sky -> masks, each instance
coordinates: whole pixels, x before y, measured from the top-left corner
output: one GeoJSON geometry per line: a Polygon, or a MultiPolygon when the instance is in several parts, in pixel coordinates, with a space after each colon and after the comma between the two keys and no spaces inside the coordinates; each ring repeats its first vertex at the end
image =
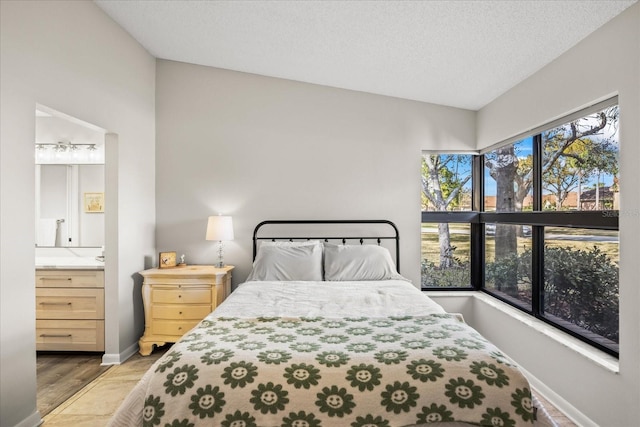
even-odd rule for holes
{"type": "MultiPolygon", "coordinates": [[[[516,153],[519,158],[525,158],[533,154],[533,137],[528,137],[515,144],[516,153]]],[[[489,175],[489,171],[486,167],[484,170],[485,192],[485,196],[496,196],[496,181],[489,175]]],[[[466,162],[458,164],[458,174],[463,177],[467,174],[471,174],[471,162],[466,162]]],[[[600,182],[607,186],[611,185],[613,182],[613,176],[609,174],[601,174],[600,178],[600,182]]],[[[596,180],[594,176],[583,183],[583,188],[594,185],[596,180]]],[[[465,186],[470,192],[471,188],[471,180],[465,186]]],[[[543,194],[549,194],[549,191],[543,189],[543,194]]]]}
{"type": "MultiPolygon", "coordinates": [[[[533,149],[533,137],[528,137],[515,144],[516,154],[519,158],[525,158],[528,156],[532,155],[533,149]]],[[[484,171],[485,187],[485,196],[496,196],[496,181],[489,175],[489,171],[486,167],[484,171]]],[[[602,173],[599,178],[601,185],[603,182],[605,186],[610,186],[613,182],[613,175],[604,173],[602,173]]],[[[596,177],[590,177],[582,183],[582,188],[584,189],[590,186],[594,186],[596,182],[596,177]]],[[[543,194],[548,194],[551,192],[543,188],[543,194]]],[[[573,191],[577,191],[576,187],[573,191]]]]}

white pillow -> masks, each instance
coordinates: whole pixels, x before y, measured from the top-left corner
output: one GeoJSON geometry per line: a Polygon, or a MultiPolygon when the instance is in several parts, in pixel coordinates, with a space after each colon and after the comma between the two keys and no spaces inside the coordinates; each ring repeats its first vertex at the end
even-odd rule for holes
{"type": "Polygon", "coordinates": [[[264,246],[282,246],[280,247],[287,246],[291,247],[300,246],[308,246],[321,245],[321,242],[318,240],[294,241],[277,241],[257,240],[257,248],[259,249],[264,246]]]}
{"type": "Polygon", "coordinates": [[[386,248],[375,245],[340,245],[324,243],[324,276],[326,281],[364,281],[398,279],[404,279],[397,272],[390,253],[386,248]]]}
{"type": "Polygon", "coordinates": [[[264,242],[259,249],[250,274],[246,281],[322,281],[322,245],[317,241],[312,244],[282,244],[285,243],[308,243],[306,242],[264,242]],[[281,243],[279,244],[264,244],[266,243],[281,243]]]}

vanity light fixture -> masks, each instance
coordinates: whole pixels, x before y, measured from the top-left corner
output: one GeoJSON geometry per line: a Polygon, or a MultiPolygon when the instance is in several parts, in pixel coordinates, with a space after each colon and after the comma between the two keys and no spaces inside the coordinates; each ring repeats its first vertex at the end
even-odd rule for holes
{"type": "Polygon", "coordinates": [[[35,143],[35,154],[36,164],[104,164],[104,146],[98,146],[94,143],[75,143],[61,141],[54,143],[35,143]]]}

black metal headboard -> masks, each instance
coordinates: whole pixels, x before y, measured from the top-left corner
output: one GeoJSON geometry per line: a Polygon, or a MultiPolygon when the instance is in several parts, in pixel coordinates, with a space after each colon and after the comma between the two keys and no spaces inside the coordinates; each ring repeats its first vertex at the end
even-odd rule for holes
{"type": "Polygon", "coordinates": [[[399,234],[398,229],[394,223],[388,220],[268,220],[260,223],[255,227],[253,235],[253,259],[255,259],[257,252],[257,241],[262,240],[267,241],[322,240],[326,242],[338,240],[345,244],[349,241],[358,241],[361,245],[368,241],[372,241],[380,245],[383,240],[391,240],[394,244],[396,269],[400,273],[399,234]],[[312,230],[315,232],[312,236],[299,233],[301,228],[296,228],[297,225],[320,225],[322,229],[312,230]],[[267,226],[282,226],[275,235],[265,236],[258,236],[260,229],[267,226]],[[352,233],[345,227],[356,226],[376,225],[374,224],[382,225],[382,229],[377,229],[372,232],[369,230],[356,230],[352,233]],[[284,230],[288,226],[292,226],[297,229],[289,234],[284,230]],[[332,226],[341,227],[343,232],[339,232],[332,228],[332,226]],[[366,235],[358,234],[367,231],[366,235]],[[324,224],[328,227],[323,228],[324,224]]]}

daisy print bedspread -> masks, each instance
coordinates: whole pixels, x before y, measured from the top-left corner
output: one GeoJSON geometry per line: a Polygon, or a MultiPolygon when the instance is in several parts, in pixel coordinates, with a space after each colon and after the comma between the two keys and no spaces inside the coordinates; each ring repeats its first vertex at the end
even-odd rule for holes
{"type": "Polygon", "coordinates": [[[147,383],[142,419],[143,426],[182,427],[194,426],[259,427],[277,426],[316,427],[326,426],[385,427],[427,424],[434,422],[458,421],[481,425],[514,427],[532,424],[534,416],[529,385],[517,368],[494,346],[453,314],[439,314],[421,317],[361,318],[232,318],[210,316],[173,346],[153,367],[155,373],[147,383]]]}

